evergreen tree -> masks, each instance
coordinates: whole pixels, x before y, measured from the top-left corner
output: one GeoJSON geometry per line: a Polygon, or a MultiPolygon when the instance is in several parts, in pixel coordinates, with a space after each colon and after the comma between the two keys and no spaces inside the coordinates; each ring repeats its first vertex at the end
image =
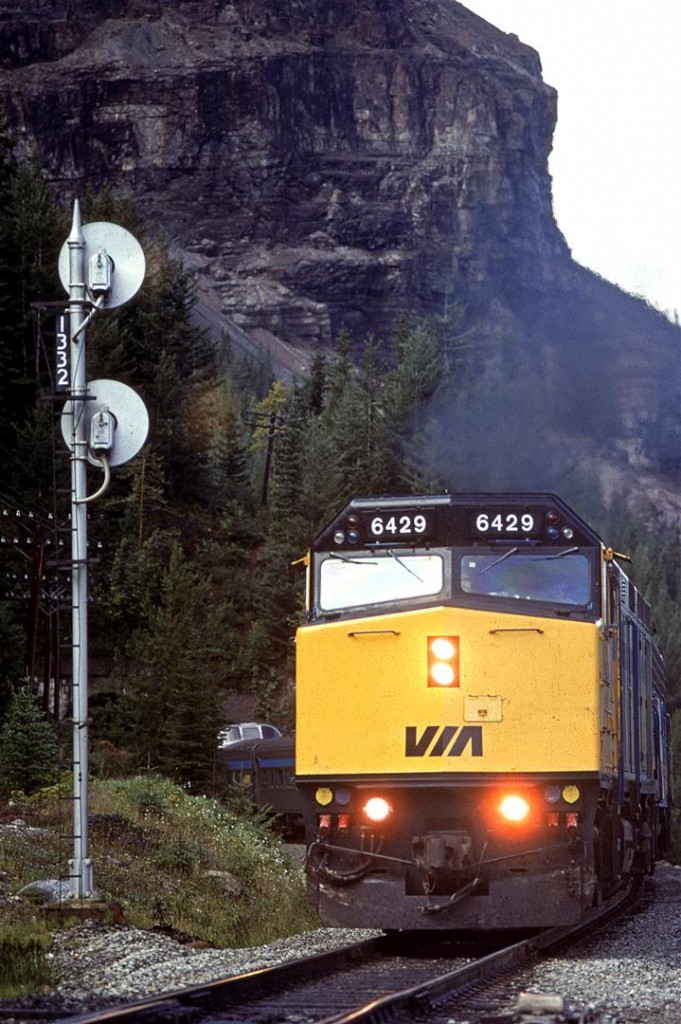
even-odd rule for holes
{"type": "Polygon", "coordinates": [[[25,668],[25,652],[26,646],[25,615],[17,616],[16,602],[2,601],[0,605],[0,720],[11,698],[12,690],[9,680],[18,677],[25,668]]]}
{"type": "Polygon", "coordinates": [[[133,633],[129,646],[131,668],[127,681],[128,701],[134,723],[134,745],[138,761],[160,769],[163,773],[201,789],[210,785],[217,734],[218,704],[224,681],[222,666],[224,647],[223,610],[214,600],[211,580],[198,573],[175,543],[172,549],[168,566],[161,580],[159,603],[149,611],[147,623],[133,633]]]}
{"type": "Polygon", "coordinates": [[[407,432],[416,433],[420,425],[419,413],[423,411],[424,405],[444,382],[446,362],[441,342],[428,320],[417,321],[410,327],[406,320],[401,319],[393,345],[394,368],[386,375],[386,406],[394,421],[393,429],[404,436],[407,432]]]}
{"type": "Polygon", "coordinates": [[[326,392],[329,386],[326,359],[322,352],[316,352],[311,363],[309,377],[304,386],[306,402],[311,415],[316,416],[320,414],[324,406],[326,392]]]}
{"type": "MultiPolygon", "coordinates": [[[[53,427],[49,407],[37,401],[39,387],[45,368],[36,335],[37,320],[31,307],[64,296],[57,274],[57,255],[61,238],[65,237],[60,226],[61,215],[36,164],[16,162],[13,158],[11,141],[4,126],[0,121],[0,462],[3,472],[3,489],[20,495],[21,503],[29,504],[53,494],[54,484],[52,469],[53,427]]],[[[9,676],[15,676],[19,665],[24,672],[26,642],[18,629],[27,630],[27,606],[13,601],[13,607],[5,607],[0,614],[0,661],[9,676]]],[[[0,568],[5,572],[11,568],[4,556],[0,568]]]]}
{"type": "Polygon", "coordinates": [[[36,350],[32,305],[65,297],[57,276],[57,257],[63,237],[63,215],[56,205],[37,165],[32,163],[15,165],[0,159],[0,338],[0,446],[6,473],[17,465],[15,450],[17,432],[30,415],[37,397],[41,353],[36,350]]]}
{"type": "Polygon", "coordinates": [[[207,409],[207,475],[210,488],[208,498],[212,511],[219,515],[222,528],[238,533],[247,528],[245,519],[251,519],[254,513],[254,498],[252,488],[248,447],[249,441],[243,415],[244,396],[238,395],[232,381],[224,380],[211,392],[212,401],[207,409]]]}
{"type": "Polygon", "coordinates": [[[338,509],[350,496],[389,493],[400,489],[400,478],[397,458],[399,439],[391,435],[385,403],[385,367],[379,344],[369,337],[365,344],[359,368],[350,374],[343,365],[332,377],[329,399],[320,420],[329,433],[331,447],[335,454],[333,463],[329,468],[330,478],[327,490],[331,497],[331,504],[338,509]]]}
{"type": "Polygon", "coordinates": [[[125,651],[130,637],[136,629],[146,630],[161,599],[162,582],[174,546],[178,541],[178,532],[155,529],[143,540],[135,531],[129,531],[121,537],[113,558],[112,566],[99,587],[95,589],[95,607],[98,613],[90,618],[95,629],[98,623],[103,624],[106,631],[105,643],[111,655],[118,658],[121,666],[117,674],[124,676],[132,669],[126,659],[125,651]]]}
{"type": "Polygon", "coordinates": [[[0,786],[6,794],[14,789],[28,794],[53,782],[57,772],[57,742],[54,730],[43,714],[35,697],[26,690],[19,690],[12,697],[0,734],[0,786]]]}

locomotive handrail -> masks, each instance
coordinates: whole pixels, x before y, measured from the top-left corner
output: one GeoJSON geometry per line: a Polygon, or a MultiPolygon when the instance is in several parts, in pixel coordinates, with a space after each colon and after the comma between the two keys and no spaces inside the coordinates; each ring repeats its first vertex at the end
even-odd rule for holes
{"type": "Polygon", "coordinates": [[[502,627],[498,628],[490,629],[489,633],[492,634],[508,632],[535,632],[541,634],[545,633],[543,629],[536,627],[502,627]]]}
{"type": "Polygon", "coordinates": [[[366,635],[391,635],[398,636],[400,635],[400,631],[392,629],[377,629],[375,630],[361,630],[349,631],[347,635],[351,637],[366,635]]]}

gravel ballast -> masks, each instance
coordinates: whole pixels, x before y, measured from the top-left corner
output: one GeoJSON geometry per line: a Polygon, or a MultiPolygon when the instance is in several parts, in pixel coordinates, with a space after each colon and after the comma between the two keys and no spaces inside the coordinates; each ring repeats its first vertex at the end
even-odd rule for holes
{"type": "MultiPolygon", "coordinates": [[[[377,934],[371,931],[324,928],[251,949],[194,949],[164,935],[120,925],[112,926],[89,921],[55,935],[51,957],[57,983],[52,999],[72,1012],[119,1001],[138,999],[269,966],[377,934]]],[[[578,949],[541,962],[523,977],[522,987],[534,991],[564,995],[574,1003],[605,1007],[618,1024],[681,1024],[681,868],[662,864],[647,885],[649,898],[641,912],[626,917],[607,933],[578,949]]]]}

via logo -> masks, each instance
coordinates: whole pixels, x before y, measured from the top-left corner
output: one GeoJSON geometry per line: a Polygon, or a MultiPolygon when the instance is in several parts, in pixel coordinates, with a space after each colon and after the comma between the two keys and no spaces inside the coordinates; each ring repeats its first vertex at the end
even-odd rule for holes
{"type": "Polygon", "coordinates": [[[424,727],[420,734],[417,726],[406,726],[405,747],[405,756],[410,757],[440,756],[459,757],[469,746],[471,757],[483,757],[482,727],[478,725],[461,727],[449,725],[441,727],[431,725],[424,727]]]}

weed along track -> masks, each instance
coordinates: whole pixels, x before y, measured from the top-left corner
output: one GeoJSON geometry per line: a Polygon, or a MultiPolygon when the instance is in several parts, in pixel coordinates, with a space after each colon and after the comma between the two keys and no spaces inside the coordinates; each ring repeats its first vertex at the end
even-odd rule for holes
{"type": "Polygon", "coordinates": [[[465,1020],[470,1021],[499,1011],[499,1001],[512,1004],[520,989],[514,986],[514,974],[559,945],[573,942],[599,927],[631,904],[631,893],[591,913],[579,925],[552,929],[501,946],[499,942],[493,952],[455,934],[438,936],[410,933],[383,936],[278,966],[95,1012],[61,1018],[62,1024],[122,1024],[127,1021],[164,1022],[180,1021],[195,1024],[273,1024],[293,1021],[342,1024],[400,1019],[456,1020],[459,1003],[475,991],[474,1010],[467,1004],[465,1020]]]}

